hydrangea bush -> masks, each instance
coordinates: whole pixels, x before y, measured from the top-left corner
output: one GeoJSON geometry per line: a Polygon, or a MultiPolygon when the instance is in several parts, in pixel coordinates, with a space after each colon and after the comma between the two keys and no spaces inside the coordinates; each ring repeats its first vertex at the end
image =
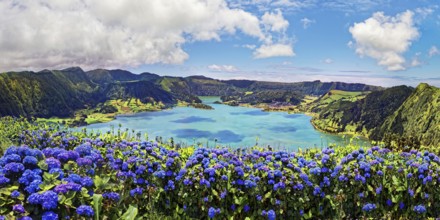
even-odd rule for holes
{"type": "Polygon", "coordinates": [[[439,156],[427,151],[396,152],[378,147],[362,148],[352,146],[291,152],[270,150],[256,147],[247,149],[176,147],[147,141],[127,141],[116,138],[99,138],[95,136],[47,130],[25,131],[18,136],[20,145],[7,148],[0,160],[0,219],[129,219],[158,217],[208,219],[259,219],[312,219],[346,218],[351,219],[368,218],[413,219],[417,218],[440,217],[439,156]]]}

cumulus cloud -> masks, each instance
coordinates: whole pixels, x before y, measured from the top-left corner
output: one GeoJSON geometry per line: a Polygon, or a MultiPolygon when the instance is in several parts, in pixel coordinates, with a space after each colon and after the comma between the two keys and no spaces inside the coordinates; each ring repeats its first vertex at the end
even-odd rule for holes
{"type": "Polygon", "coordinates": [[[387,16],[382,12],[377,12],[373,14],[373,16],[362,22],[356,23],[348,29],[349,30],[355,42],[351,45],[355,48],[357,54],[361,56],[361,57],[366,56],[376,59],[379,65],[386,67],[387,70],[391,71],[406,70],[405,63],[406,61],[403,55],[409,48],[414,40],[415,40],[419,37],[419,33],[413,22],[413,12],[409,10],[395,16],[396,17],[387,16]]]}
{"type": "Polygon", "coordinates": [[[440,51],[439,50],[436,46],[432,46],[429,50],[428,54],[430,58],[431,57],[436,56],[436,55],[440,55],[440,51]]]}
{"type": "Polygon", "coordinates": [[[304,18],[300,20],[303,25],[303,28],[306,29],[312,24],[316,22],[317,21],[306,18],[304,18]]]}
{"type": "Polygon", "coordinates": [[[258,59],[265,58],[280,56],[294,56],[295,54],[293,50],[291,45],[287,44],[282,44],[280,43],[278,44],[262,45],[261,47],[257,48],[254,52],[254,58],[258,59]]]}
{"type": "Polygon", "coordinates": [[[237,72],[238,70],[239,69],[232,65],[221,65],[211,64],[213,65],[209,65],[208,68],[209,70],[217,72],[237,72]]]}
{"type": "Polygon", "coordinates": [[[111,68],[134,67],[144,64],[162,63],[167,64],[181,64],[190,56],[182,47],[187,42],[215,40],[219,42],[224,35],[233,35],[239,32],[257,39],[264,44],[273,40],[272,32],[284,31],[287,26],[281,12],[269,13],[263,18],[241,9],[230,8],[225,0],[150,0],[146,1],[138,0],[108,0],[104,1],[84,0],[65,0],[61,1],[41,0],[5,0],[0,2],[0,50],[2,54],[0,61],[0,70],[55,68],[63,68],[68,66],[77,65],[86,68],[111,68]]]}
{"type": "Polygon", "coordinates": [[[269,12],[265,12],[263,16],[262,17],[262,23],[265,27],[268,30],[278,32],[284,32],[287,28],[289,26],[289,22],[286,20],[284,18],[280,10],[276,10],[276,12],[275,13],[269,12]]]}

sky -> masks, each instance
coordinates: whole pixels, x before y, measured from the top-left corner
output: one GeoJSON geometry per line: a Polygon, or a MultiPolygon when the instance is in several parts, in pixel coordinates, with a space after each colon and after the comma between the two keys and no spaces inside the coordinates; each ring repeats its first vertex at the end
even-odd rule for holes
{"type": "Polygon", "coordinates": [[[241,0],[64,0],[0,0],[0,71],[59,69],[75,66],[88,70],[100,68],[113,69],[125,69],[135,73],[150,72],[162,75],[178,76],[203,75],[219,79],[244,79],[289,82],[321,80],[365,83],[374,85],[389,86],[404,84],[414,86],[423,81],[440,87],[440,1],[435,0],[241,0]]]}

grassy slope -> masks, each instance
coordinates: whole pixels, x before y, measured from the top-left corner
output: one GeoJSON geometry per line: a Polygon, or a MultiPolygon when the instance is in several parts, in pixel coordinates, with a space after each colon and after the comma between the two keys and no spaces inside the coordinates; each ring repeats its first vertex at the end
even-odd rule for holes
{"type": "Polygon", "coordinates": [[[428,146],[440,143],[440,89],[425,84],[421,84],[415,89],[403,86],[395,87],[382,91],[372,93],[368,95],[363,99],[353,102],[341,100],[329,104],[320,110],[318,116],[312,119],[312,124],[318,129],[330,132],[358,134],[368,137],[373,140],[382,140],[388,134],[393,134],[408,141],[413,138],[420,140],[422,145],[428,146]]]}
{"type": "Polygon", "coordinates": [[[388,132],[396,134],[400,136],[409,137],[411,136],[420,137],[423,145],[431,145],[440,143],[440,89],[426,84],[420,84],[412,94],[405,101],[394,114],[387,118],[381,127],[381,132],[384,133],[388,132]]]}
{"type": "Polygon", "coordinates": [[[88,124],[101,123],[112,121],[117,115],[124,114],[131,114],[139,112],[150,111],[158,111],[167,107],[161,102],[151,103],[142,103],[139,99],[133,98],[126,100],[119,99],[106,101],[104,104],[92,109],[86,109],[80,110],[76,112],[74,117],[64,118],[55,117],[47,118],[38,118],[37,121],[39,122],[54,123],[65,123],[71,125],[84,122],[88,124]],[[113,106],[117,111],[109,113],[104,113],[100,110],[104,107],[102,106],[113,106]]]}

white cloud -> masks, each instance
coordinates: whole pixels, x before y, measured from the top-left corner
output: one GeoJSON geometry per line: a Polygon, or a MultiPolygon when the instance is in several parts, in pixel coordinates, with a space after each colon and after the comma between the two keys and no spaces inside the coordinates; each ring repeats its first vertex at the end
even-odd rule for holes
{"type": "Polygon", "coordinates": [[[246,49],[254,50],[256,47],[256,45],[252,44],[245,44],[241,46],[244,48],[248,48],[246,49]]]}
{"type": "Polygon", "coordinates": [[[231,65],[221,65],[211,64],[213,65],[209,65],[208,68],[209,70],[217,72],[237,72],[238,70],[235,66],[231,65]]]}
{"type": "Polygon", "coordinates": [[[267,14],[266,18],[260,18],[256,15],[241,9],[230,8],[225,0],[129,0],[125,1],[117,0],[96,1],[92,0],[65,0],[61,1],[41,0],[37,1],[33,0],[2,0],[0,4],[0,49],[2,56],[0,60],[0,70],[59,68],[76,65],[86,68],[113,68],[134,67],[144,64],[162,63],[167,64],[182,64],[189,56],[182,46],[188,42],[215,40],[220,41],[224,35],[233,35],[239,32],[257,39],[265,45],[272,41],[279,42],[278,36],[272,36],[274,32],[283,31],[288,27],[288,23],[283,17],[280,11],[267,14]]]}
{"type": "Polygon", "coordinates": [[[424,19],[433,13],[438,7],[439,6],[433,5],[435,6],[421,8],[417,8],[416,7],[415,12],[423,18],[421,19],[424,19]]]}
{"type": "Polygon", "coordinates": [[[272,5],[274,6],[285,7],[292,9],[299,9],[308,8],[316,5],[317,1],[315,0],[275,0],[277,1],[273,1],[272,5]]]}
{"type": "Polygon", "coordinates": [[[300,20],[303,25],[303,28],[306,29],[312,24],[317,22],[314,20],[309,19],[305,17],[306,18],[304,18],[300,20]]]}
{"type": "Polygon", "coordinates": [[[280,56],[294,56],[295,54],[293,50],[291,45],[278,43],[280,44],[263,45],[255,50],[254,53],[254,58],[258,59],[265,58],[280,56]]]}
{"type": "Polygon", "coordinates": [[[412,59],[410,65],[412,67],[416,67],[422,65],[422,62],[420,60],[421,53],[419,52],[418,51],[412,59]]]}
{"type": "Polygon", "coordinates": [[[276,10],[276,13],[269,12],[265,12],[263,16],[262,17],[262,23],[265,27],[268,30],[276,32],[284,32],[288,27],[289,26],[289,22],[286,20],[284,18],[280,10],[276,10]]]}
{"type": "Polygon", "coordinates": [[[355,42],[354,45],[357,54],[361,56],[368,56],[377,60],[379,65],[386,67],[387,70],[392,71],[405,70],[405,59],[403,55],[409,48],[414,40],[415,40],[419,37],[419,33],[417,29],[414,25],[413,18],[414,13],[409,10],[393,17],[387,16],[382,12],[377,12],[373,14],[373,16],[360,23],[356,23],[348,29],[349,30],[355,42]]]}
{"type": "Polygon", "coordinates": [[[429,57],[434,57],[432,56],[440,55],[440,51],[439,50],[436,46],[432,46],[429,50],[428,55],[429,53],[429,57]]]}
{"type": "Polygon", "coordinates": [[[321,7],[330,8],[334,10],[344,11],[347,12],[352,13],[362,11],[367,11],[377,7],[382,6],[387,4],[391,1],[389,0],[335,0],[331,1],[324,1],[321,3],[321,7]]]}
{"type": "Polygon", "coordinates": [[[318,0],[227,0],[230,6],[234,8],[247,9],[256,9],[261,12],[265,12],[278,8],[283,11],[295,11],[312,7],[317,5],[318,0]]]}
{"type": "Polygon", "coordinates": [[[328,64],[332,64],[334,62],[331,58],[327,58],[321,62],[324,62],[322,63],[328,64]]]}

